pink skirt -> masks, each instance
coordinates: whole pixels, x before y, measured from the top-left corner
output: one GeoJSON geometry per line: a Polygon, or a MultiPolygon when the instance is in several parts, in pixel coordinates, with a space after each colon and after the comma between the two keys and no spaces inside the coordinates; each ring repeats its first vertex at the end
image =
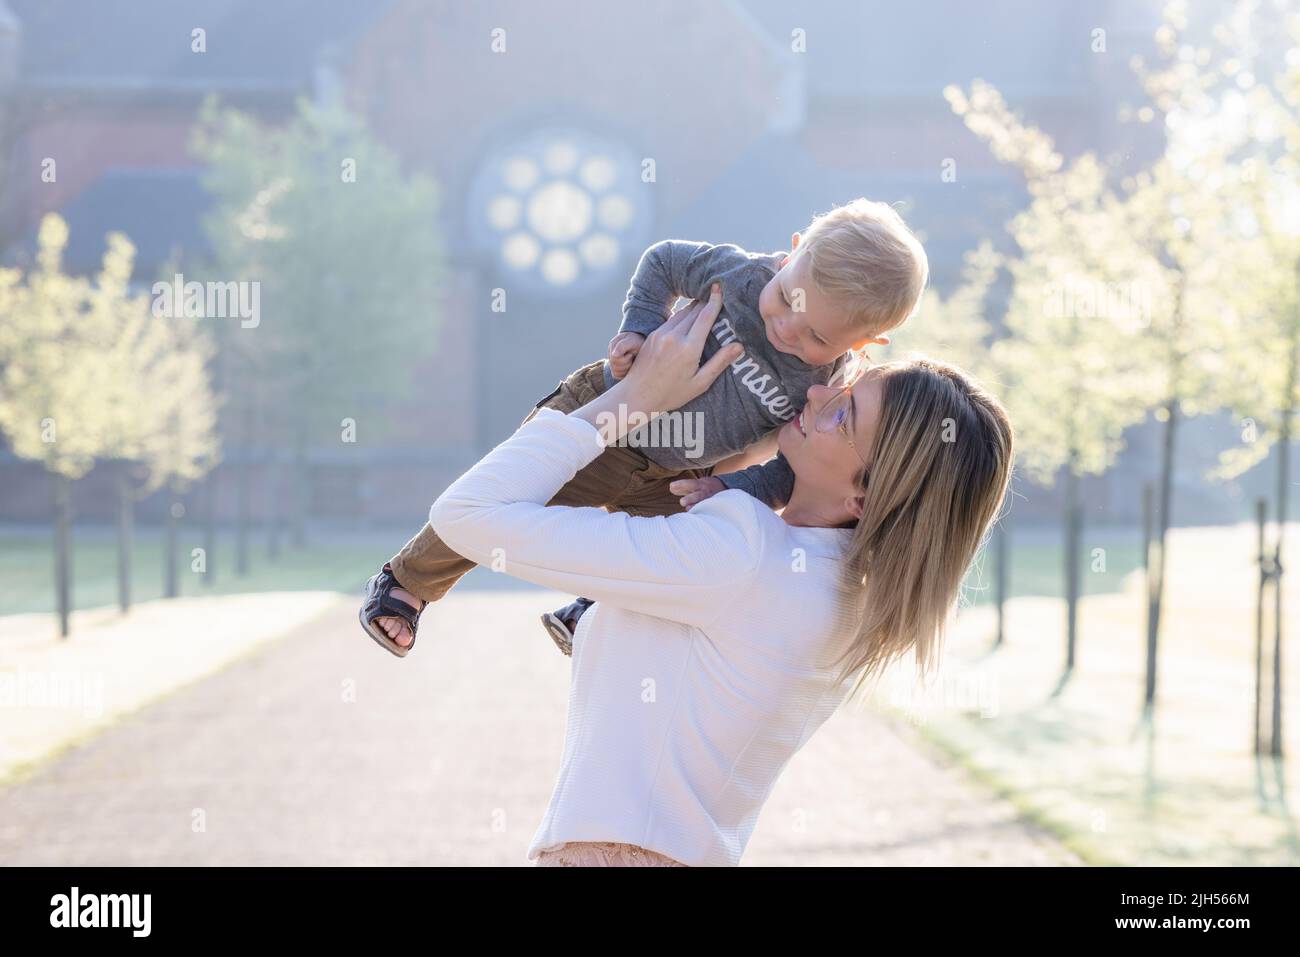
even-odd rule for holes
{"type": "Polygon", "coordinates": [[[535,861],[535,866],[688,866],[665,855],[632,844],[613,842],[568,842],[553,848],[540,851],[535,861]]]}

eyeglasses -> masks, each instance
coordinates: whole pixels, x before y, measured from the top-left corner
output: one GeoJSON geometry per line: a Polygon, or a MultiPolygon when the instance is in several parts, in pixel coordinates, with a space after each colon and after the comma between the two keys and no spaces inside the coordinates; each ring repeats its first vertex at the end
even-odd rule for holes
{"type": "Polygon", "coordinates": [[[819,432],[826,433],[838,429],[865,467],[867,463],[857,448],[850,431],[849,422],[851,416],[851,392],[856,380],[844,386],[831,399],[826,402],[818,412],[813,426],[819,432]]]}

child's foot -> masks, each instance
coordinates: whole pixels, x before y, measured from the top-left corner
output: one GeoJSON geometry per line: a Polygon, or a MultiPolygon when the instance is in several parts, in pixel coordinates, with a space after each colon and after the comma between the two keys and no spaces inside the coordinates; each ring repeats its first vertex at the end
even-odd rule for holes
{"type": "Polygon", "coordinates": [[[594,601],[579,596],[575,601],[561,608],[543,615],[541,619],[548,633],[564,655],[572,655],[572,642],[580,617],[594,601]]]}
{"type": "MultiPolygon", "coordinates": [[[[413,639],[409,626],[403,619],[396,617],[381,617],[375,619],[375,623],[400,645],[406,647],[410,645],[413,639]]],[[[424,605],[422,600],[399,587],[395,587],[390,591],[393,597],[409,604],[418,610],[422,610],[424,605]]]]}
{"type": "Polygon", "coordinates": [[[403,657],[413,648],[419,617],[426,603],[401,587],[393,573],[390,564],[386,563],[381,570],[367,581],[364,600],[358,614],[362,627],[374,641],[396,656],[403,657]]]}

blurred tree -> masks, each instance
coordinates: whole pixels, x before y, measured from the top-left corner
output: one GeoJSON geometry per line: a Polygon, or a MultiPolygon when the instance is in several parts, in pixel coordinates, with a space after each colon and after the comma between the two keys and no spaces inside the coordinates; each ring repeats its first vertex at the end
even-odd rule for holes
{"type": "Polygon", "coordinates": [[[998,374],[990,352],[992,325],[986,318],[986,300],[1003,264],[1003,257],[994,250],[992,243],[987,240],[965,254],[959,285],[946,298],[932,285],[925,290],[915,316],[890,335],[891,343],[880,350],[881,361],[887,361],[914,352],[930,355],[959,366],[980,380],[994,382],[998,374]]]}
{"type": "MultiPolygon", "coordinates": [[[[1160,265],[1172,294],[1156,303],[1149,340],[1152,368],[1160,370],[1162,394],[1155,413],[1164,433],[1154,514],[1155,526],[1148,562],[1147,669],[1142,710],[1148,717],[1155,702],[1159,636],[1167,560],[1167,533],[1171,523],[1177,428],[1181,417],[1232,406],[1240,394],[1240,376],[1232,353],[1242,345],[1241,292],[1231,277],[1241,253],[1241,212],[1246,209],[1240,189],[1243,148],[1252,140],[1251,123],[1242,123],[1243,88],[1242,55],[1256,44],[1249,38],[1252,3],[1238,3],[1217,26],[1213,18],[1225,15],[1221,8],[1209,13],[1201,5],[1197,22],[1191,22],[1185,2],[1167,3],[1155,38],[1157,64],[1135,57],[1132,64],[1151,103],[1138,110],[1122,109],[1143,122],[1161,122],[1165,148],[1150,169],[1124,181],[1126,229],[1160,265]]],[[[1251,366],[1258,357],[1238,354],[1251,366]]],[[[1244,465],[1248,458],[1237,456],[1236,465],[1244,465]]],[[[1233,469],[1219,469],[1220,478],[1233,469]]]]}
{"type": "Polygon", "coordinates": [[[65,222],[51,213],[42,220],[38,234],[36,266],[25,275],[17,269],[0,270],[0,350],[0,426],[18,457],[41,462],[52,477],[56,600],[61,636],[68,636],[71,594],[71,483],[89,471],[106,442],[111,412],[100,397],[110,384],[106,362],[76,333],[90,293],[85,278],[68,276],[62,270],[62,255],[69,235],[65,222]]]}
{"type": "MultiPolygon", "coordinates": [[[[1214,310],[1222,337],[1208,349],[1217,360],[1212,379],[1214,398],[1234,413],[1241,426],[1242,443],[1224,451],[1213,477],[1234,478],[1277,448],[1276,533],[1268,569],[1273,593],[1272,704],[1269,751],[1282,756],[1282,550],[1290,496],[1290,450],[1300,383],[1300,162],[1300,23],[1293,4],[1276,0],[1241,0],[1215,10],[1209,24],[1191,20],[1186,3],[1169,3],[1156,37],[1161,60],[1153,67],[1139,60],[1134,65],[1169,135],[1165,163],[1179,175],[1179,190],[1165,190],[1188,207],[1179,213],[1185,224],[1175,256],[1197,258],[1213,295],[1199,293],[1190,300],[1214,310]]],[[[1256,648],[1256,750],[1261,750],[1262,649],[1256,648]]]]}
{"type": "MultiPolygon", "coordinates": [[[[294,466],[292,524],[294,543],[303,542],[307,494],[306,453],[310,443],[339,442],[344,420],[363,423],[363,415],[410,391],[416,364],[432,347],[437,329],[436,300],[442,273],[442,252],[436,229],[437,192],[428,179],[404,175],[396,158],[370,136],[359,120],[339,107],[321,108],[300,100],[297,113],[283,128],[261,128],[250,116],[206,102],[194,140],[194,151],[211,165],[204,182],[215,198],[215,208],[205,223],[214,251],[213,272],[225,278],[259,283],[265,322],[225,330],[222,346],[228,387],[244,397],[266,396],[256,415],[273,426],[282,417],[284,427],[274,446],[290,449],[294,466]]],[[[360,427],[373,436],[392,424],[374,413],[360,427]]]]}
{"type": "MultiPolygon", "coordinates": [[[[109,234],[101,268],[93,280],[63,274],[62,255],[68,239],[67,225],[57,214],[48,214],[39,226],[37,267],[25,276],[17,270],[0,270],[0,311],[7,319],[0,327],[0,425],[18,456],[42,462],[54,478],[55,574],[60,634],[68,635],[71,604],[71,519],[70,482],[86,474],[98,458],[140,462],[146,477],[146,491],[175,474],[192,475],[215,455],[212,396],[206,382],[204,339],[195,328],[174,325],[151,314],[148,297],[128,292],[135,250],[123,234],[109,234]],[[186,426],[188,461],[178,461],[172,450],[162,451],[169,422],[177,416],[186,426]]],[[[129,606],[130,494],[125,478],[119,486],[119,597],[124,611],[129,606]]]]}
{"type": "MultiPolygon", "coordinates": [[[[1143,340],[1143,352],[1156,392],[1154,416],[1163,429],[1158,478],[1152,509],[1153,528],[1147,558],[1147,645],[1143,711],[1148,718],[1155,704],[1159,638],[1164,591],[1168,532],[1171,524],[1178,427],[1182,418],[1213,411],[1222,405],[1224,353],[1222,343],[1228,331],[1221,264],[1224,246],[1231,243],[1229,232],[1230,207],[1223,192],[1207,190],[1165,155],[1152,168],[1125,182],[1130,187],[1121,208],[1123,227],[1160,271],[1151,281],[1148,335],[1143,340]]],[[[1226,166],[1223,155],[1204,156],[1205,165],[1221,171],[1226,166]]]]}
{"type": "MultiPolygon", "coordinates": [[[[89,308],[78,332],[84,343],[100,354],[113,373],[102,400],[109,410],[109,423],[101,456],[136,464],[141,483],[133,489],[128,468],[118,473],[119,604],[124,612],[130,605],[130,561],[134,501],[165,486],[173,489],[210,471],[218,458],[218,442],[215,428],[217,403],[211,388],[208,366],[211,356],[209,337],[194,319],[154,315],[148,295],[129,293],[135,250],[125,235],[111,232],[100,273],[90,291],[89,308]]],[[[169,501],[163,573],[165,597],[176,597],[175,523],[169,501]]]]}
{"type": "Polygon", "coordinates": [[[1124,430],[1141,419],[1152,398],[1139,347],[1145,322],[1142,286],[1159,278],[1148,256],[1123,231],[1120,201],[1106,188],[1106,170],[1093,154],[1084,154],[1066,168],[1050,137],[1013,115],[996,89],[977,79],[968,94],[953,86],[944,91],[954,110],[985,141],[998,159],[1018,167],[1025,177],[1032,201],[1008,226],[1019,250],[1008,266],[1013,285],[1004,321],[1005,335],[992,345],[989,358],[998,373],[1002,395],[1017,430],[1019,462],[1031,476],[1047,484],[1061,475],[1064,488],[1066,631],[1066,656],[1062,687],[1075,665],[1081,546],[1081,510],[1078,500],[1079,478],[1107,470],[1123,447],[1124,430]]]}

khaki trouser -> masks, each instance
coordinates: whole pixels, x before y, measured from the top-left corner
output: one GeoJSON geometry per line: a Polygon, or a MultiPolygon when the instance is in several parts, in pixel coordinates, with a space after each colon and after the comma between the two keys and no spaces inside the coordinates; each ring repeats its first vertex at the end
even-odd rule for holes
{"type": "MultiPolygon", "coordinates": [[[[610,445],[580,471],[549,500],[548,505],[594,506],[635,515],[667,515],[682,511],[678,496],[668,490],[669,483],[676,478],[697,478],[712,475],[713,468],[674,470],[652,463],[638,448],[610,445]]],[[[404,589],[429,603],[439,600],[476,563],[464,558],[445,545],[428,523],[390,562],[395,577],[404,589]]],[[[556,389],[537,403],[520,424],[529,421],[543,405],[569,414],[605,390],[602,359],[571,372],[556,389]]]]}

